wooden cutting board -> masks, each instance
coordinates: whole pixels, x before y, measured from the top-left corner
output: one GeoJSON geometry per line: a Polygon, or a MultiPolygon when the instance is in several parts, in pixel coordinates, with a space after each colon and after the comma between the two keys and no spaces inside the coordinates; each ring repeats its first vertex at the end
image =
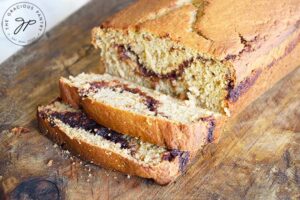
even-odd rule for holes
{"type": "Polygon", "coordinates": [[[236,117],[230,120],[223,131],[223,135],[219,143],[208,146],[198,156],[185,174],[180,177],[176,182],[164,187],[157,185],[150,181],[135,177],[131,177],[83,162],[55,145],[39,133],[35,116],[37,104],[45,104],[58,96],[58,78],[62,76],[75,75],[83,71],[88,72],[102,72],[103,68],[99,63],[98,53],[90,46],[90,30],[105,18],[129,3],[128,0],[93,1],[45,35],[40,41],[22,50],[0,66],[0,177],[0,199],[9,198],[13,199],[33,197],[44,199],[278,199],[300,199],[300,67],[291,73],[236,117]]]}

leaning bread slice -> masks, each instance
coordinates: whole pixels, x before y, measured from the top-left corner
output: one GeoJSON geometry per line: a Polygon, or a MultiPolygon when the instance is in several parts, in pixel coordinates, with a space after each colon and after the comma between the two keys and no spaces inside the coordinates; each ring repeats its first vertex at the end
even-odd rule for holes
{"type": "Polygon", "coordinates": [[[74,109],[59,101],[56,101],[48,105],[38,107],[38,119],[40,130],[57,143],[82,158],[104,167],[117,170],[127,174],[136,175],[141,177],[153,179],[160,184],[166,184],[172,181],[183,172],[189,160],[189,153],[177,150],[170,150],[151,144],[143,142],[133,137],[124,135],[111,130],[98,124],[89,118],[80,110],[74,109]]]}
{"type": "Polygon", "coordinates": [[[103,125],[121,133],[139,137],[145,141],[172,149],[177,149],[190,151],[193,156],[204,144],[214,141],[217,136],[216,131],[220,115],[191,105],[186,102],[178,100],[153,90],[138,86],[122,79],[107,74],[101,75],[83,73],[75,77],[65,78],[60,78],[60,84],[61,96],[64,101],[76,107],[82,106],[86,113],[94,120],[103,125]]]}

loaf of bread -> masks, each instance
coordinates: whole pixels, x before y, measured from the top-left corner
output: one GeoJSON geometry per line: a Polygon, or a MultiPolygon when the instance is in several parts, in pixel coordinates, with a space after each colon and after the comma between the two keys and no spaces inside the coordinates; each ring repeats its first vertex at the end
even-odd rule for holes
{"type": "Polygon", "coordinates": [[[92,44],[101,51],[101,57],[106,66],[107,73],[124,78],[150,88],[154,88],[164,93],[184,99],[188,99],[196,104],[213,111],[230,114],[239,112],[267,89],[284,76],[300,65],[300,0],[262,0],[256,1],[244,0],[140,0],[106,20],[100,27],[94,28],[92,32],[92,44]]]}
{"type": "Polygon", "coordinates": [[[95,164],[122,172],[128,174],[156,180],[155,181],[160,184],[166,184],[171,182],[183,172],[190,160],[188,152],[177,150],[170,150],[151,144],[143,142],[135,138],[118,133],[100,125],[89,118],[82,111],[72,108],[58,100],[48,105],[38,107],[38,112],[37,116],[40,128],[42,132],[58,144],[69,150],[80,157],[95,164]]]}
{"type": "Polygon", "coordinates": [[[107,74],[101,75],[83,73],[75,77],[61,78],[60,83],[61,98],[67,103],[75,107],[82,107],[85,112],[93,119],[97,122],[120,133],[138,137],[145,141],[161,146],[165,146],[170,149],[176,149],[189,151],[192,156],[204,145],[216,140],[218,130],[222,121],[222,115],[196,107],[185,102],[137,85],[116,77],[107,74]]]}

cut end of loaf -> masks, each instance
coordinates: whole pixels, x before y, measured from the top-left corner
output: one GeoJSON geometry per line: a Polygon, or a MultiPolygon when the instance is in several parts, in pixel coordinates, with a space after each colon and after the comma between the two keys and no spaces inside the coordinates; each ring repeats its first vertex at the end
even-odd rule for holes
{"type": "Polygon", "coordinates": [[[114,75],[124,78],[150,88],[156,89],[166,94],[185,99],[199,106],[221,113],[228,113],[228,97],[230,92],[234,85],[235,79],[233,68],[228,64],[215,59],[195,50],[182,46],[178,43],[169,39],[168,37],[158,37],[150,33],[128,30],[126,31],[101,28],[95,28],[93,31],[93,42],[94,46],[100,49],[102,59],[105,63],[107,72],[114,75]]]}

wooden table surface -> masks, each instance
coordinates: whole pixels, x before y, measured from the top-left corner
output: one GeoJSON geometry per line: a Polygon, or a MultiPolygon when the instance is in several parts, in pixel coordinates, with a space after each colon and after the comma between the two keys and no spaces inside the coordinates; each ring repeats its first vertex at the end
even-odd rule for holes
{"type": "Polygon", "coordinates": [[[75,75],[83,71],[88,72],[102,72],[103,68],[99,63],[98,52],[94,50],[90,44],[90,30],[105,18],[128,4],[128,0],[104,0],[91,2],[48,33],[36,43],[23,49],[0,66],[0,177],[0,199],[28,199],[28,194],[36,198],[41,196],[45,199],[218,199],[300,199],[300,67],[291,73],[237,116],[229,121],[224,129],[220,143],[207,146],[197,157],[186,173],[179,178],[175,183],[163,187],[141,178],[131,177],[83,162],[55,145],[39,133],[35,116],[37,105],[47,103],[58,96],[58,78],[62,76],[75,75]]]}

